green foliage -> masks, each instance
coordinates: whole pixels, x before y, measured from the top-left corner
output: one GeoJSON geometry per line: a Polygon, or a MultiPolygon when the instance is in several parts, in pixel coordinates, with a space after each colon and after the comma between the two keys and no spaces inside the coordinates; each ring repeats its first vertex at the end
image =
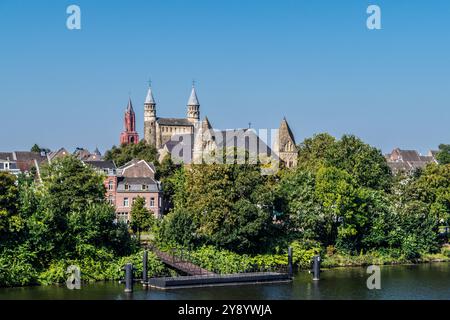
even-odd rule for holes
{"type": "MultiPolygon", "coordinates": [[[[176,236],[170,236],[171,239],[183,240],[183,244],[194,242],[201,244],[212,244],[218,247],[232,249],[237,252],[248,253],[259,251],[274,238],[279,227],[272,222],[273,212],[273,204],[274,198],[271,184],[267,177],[261,175],[260,168],[255,165],[228,165],[214,164],[210,165],[203,164],[199,165],[192,165],[176,174],[177,181],[173,184],[178,187],[174,196],[175,214],[170,217],[188,215],[196,229],[193,233],[191,229],[180,239],[176,236]]],[[[170,222],[165,226],[176,226],[180,223],[176,220],[176,223],[170,222]]],[[[186,221],[187,217],[182,217],[181,221],[186,221]]]]}
{"type": "Polygon", "coordinates": [[[444,165],[446,164],[450,164],[450,144],[440,144],[439,147],[439,151],[436,156],[436,158],[440,164],[444,165]]]}
{"type": "MultiPolygon", "coordinates": [[[[79,266],[81,273],[81,280],[85,282],[94,281],[119,280],[124,278],[124,272],[123,268],[126,263],[132,263],[135,270],[135,277],[139,279],[142,275],[143,265],[142,260],[143,250],[131,255],[117,258],[112,253],[105,250],[99,250],[94,247],[89,248],[88,246],[80,250],[83,252],[83,258],[71,260],[58,260],[54,261],[50,264],[49,268],[40,274],[38,279],[39,283],[46,285],[66,282],[67,277],[66,270],[70,265],[79,266]]],[[[164,266],[153,253],[149,252],[148,257],[148,273],[150,277],[161,275],[165,273],[164,266]]]]}
{"type": "Polygon", "coordinates": [[[137,197],[132,205],[131,212],[131,226],[134,232],[138,232],[140,236],[141,231],[146,231],[151,229],[155,224],[155,219],[152,212],[149,211],[145,206],[145,198],[141,197],[137,197]]]}
{"type": "Polygon", "coordinates": [[[37,284],[38,272],[33,264],[37,260],[37,256],[28,249],[25,245],[22,245],[17,247],[0,249],[0,286],[20,286],[33,284],[37,284]]]}
{"type": "Polygon", "coordinates": [[[7,222],[7,231],[3,230],[2,239],[0,243],[0,286],[12,286],[59,282],[65,277],[64,271],[68,264],[78,265],[84,270],[86,279],[108,279],[107,267],[111,262],[136,251],[136,245],[131,239],[126,226],[122,223],[116,223],[114,210],[104,199],[105,190],[102,181],[102,177],[73,157],[66,157],[54,162],[42,170],[43,183],[38,185],[32,177],[20,176],[17,182],[11,176],[1,175],[0,186],[5,190],[0,197],[2,208],[2,220],[7,222]]]}
{"type": "Polygon", "coordinates": [[[54,212],[59,214],[70,211],[83,211],[87,206],[91,204],[104,202],[105,188],[103,184],[103,176],[95,172],[93,168],[85,165],[79,160],[72,156],[67,156],[55,160],[50,164],[42,167],[42,178],[44,186],[46,190],[46,207],[54,212]]]}
{"type": "Polygon", "coordinates": [[[390,187],[392,178],[386,160],[380,150],[374,148],[365,143],[358,138],[352,135],[345,135],[339,140],[325,133],[323,133],[307,139],[299,146],[299,161],[300,167],[315,171],[322,166],[333,167],[343,170],[350,174],[358,185],[363,187],[386,190],[390,187]]]}
{"type": "Polygon", "coordinates": [[[195,243],[195,234],[197,227],[194,223],[193,219],[193,215],[189,213],[182,209],[176,209],[170,213],[165,217],[159,230],[158,238],[159,242],[169,243],[175,246],[180,245],[184,247],[192,247],[195,243]]]}
{"type": "Polygon", "coordinates": [[[104,158],[107,160],[113,160],[117,166],[121,166],[134,159],[144,160],[150,163],[157,165],[157,156],[158,154],[156,148],[153,146],[146,144],[145,140],[141,140],[138,144],[125,144],[119,147],[113,146],[111,150],[108,150],[105,154],[104,158]]]}

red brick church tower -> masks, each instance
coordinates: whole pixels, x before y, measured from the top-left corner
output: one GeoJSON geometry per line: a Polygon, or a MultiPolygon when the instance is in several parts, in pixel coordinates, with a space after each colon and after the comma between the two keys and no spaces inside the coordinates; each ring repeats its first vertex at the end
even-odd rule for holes
{"type": "Polygon", "coordinates": [[[135,118],[135,113],[132,106],[131,99],[129,99],[128,105],[125,113],[124,122],[124,128],[125,130],[121,133],[120,140],[120,144],[131,144],[129,143],[137,144],[139,141],[139,136],[137,132],[136,133],[135,118]]]}

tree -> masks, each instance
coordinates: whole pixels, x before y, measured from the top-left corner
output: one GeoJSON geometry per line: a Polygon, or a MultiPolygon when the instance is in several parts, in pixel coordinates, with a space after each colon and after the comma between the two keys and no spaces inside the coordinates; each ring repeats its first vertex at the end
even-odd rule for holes
{"type": "Polygon", "coordinates": [[[111,150],[106,151],[105,156],[105,160],[113,160],[117,166],[121,166],[134,159],[144,160],[150,163],[157,165],[158,153],[155,147],[150,145],[145,142],[145,140],[141,140],[138,144],[124,144],[119,147],[113,146],[111,150]]]}
{"type": "Polygon", "coordinates": [[[41,152],[41,148],[36,144],[34,144],[31,149],[31,152],[35,152],[39,153],[41,152]]]}
{"type": "Polygon", "coordinates": [[[145,230],[149,230],[155,223],[155,219],[153,215],[145,206],[145,198],[141,197],[137,197],[132,205],[131,212],[131,226],[134,232],[138,233],[140,238],[141,231],[145,230]]]}
{"type": "Polygon", "coordinates": [[[178,176],[177,185],[174,197],[175,211],[183,211],[191,216],[193,223],[197,228],[195,232],[199,243],[214,245],[239,252],[253,252],[268,250],[268,244],[278,229],[273,223],[273,195],[272,186],[268,182],[268,177],[262,176],[259,166],[255,165],[219,164],[201,164],[199,165],[191,165],[184,170],[184,179],[178,176]]]}
{"type": "Polygon", "coordinates": [[[19,221],[18,220],[17,210],[18,210],[17,206],[18,196],[19,198],[18,188],[16,184],[16,177],[10,173],[4,172],[0,172],[0,240],[9,234],[9,233],[19,221]]]}
{"type": "Polygon", "coordinates": [[[440,144],[439,147],[439,151],[436,156],[436,158],[440,164],[444,165],[446,164],[450,164],[450,144],[440,144]]]}
{"type": "Polygon", "coordinates": [[[34,144],[31,149],[30,151],[33,152],[39,153],[43,152],[47,154],[48,152],[49,154],[51,150],[47,148],[41,148],[38,144],[34,144]]]}
{"type": "Polygon", "coordinates": [[[177,178],[180,176],[176,173],[183,167],[174,164],[170,156],[171,155],[166,155],[160,165],[158,166],[156,174],[156,178],[161,181],[163,188],[163,196],[164,202],[163,213],[165,214],[169,212],[173,207],[173,199],[177,182],[177,178]]]}
{"type": "Polygon", "coordinates": [[[196,245],[197,236],[196,234],[197,226],[193,220],[193,214],[188,212],[183,209],[176,209],[164,217],[160,230],[159,235],[159,241],[167,244],[176,245],[180,245],[186,248],[190,248],[196,245]]]}
{"type": "Polygon", "coordinates": [[[67,213],[73,211],[82,211],[87,208],[90,204],[101,203],[105,201],[105,188],[103,184],[103,176],[95,171],[92,167],[86,165],[81,161],[72,156],[67,156],[53,161],[48,165],[42,167],[42,178],[46,193],[46,201],[49,209],[55,212],[67,213]]]}

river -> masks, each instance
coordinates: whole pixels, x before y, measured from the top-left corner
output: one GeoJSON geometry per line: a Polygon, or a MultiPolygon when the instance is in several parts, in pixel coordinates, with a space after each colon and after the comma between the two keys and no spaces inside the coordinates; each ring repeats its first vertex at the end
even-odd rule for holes
{"type": "Polygon", "coordinates": [[[63,286],[49,286],[18,288],[0,288],[0,299],[101,299],[116,300],[129,299],[152,300],[191,299],[270,299],[278,300],[297,299],[402,299],[431,299],[450,300],[450,262],[428,264],[393,266],[381,266],[381,290],[369,290],[366,286],[366,281],[369,276],[363,267],[329,269],[322,272],[320,281],[312,281],[311,275],[304,271],[297,273],[293,283],[217,287],[171,290],[165,291],[153,289],[143,290],[140,285],[136,284],[134,293],[128,295],[123,292],[124,286],[114,282],[86,284],[79,290],[70,290],[63,286]]]}

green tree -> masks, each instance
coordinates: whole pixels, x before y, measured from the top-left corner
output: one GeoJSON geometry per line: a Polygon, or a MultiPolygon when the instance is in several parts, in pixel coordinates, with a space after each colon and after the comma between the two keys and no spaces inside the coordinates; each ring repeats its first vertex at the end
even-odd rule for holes
{"type": "Polygon", "coordinates": [[[338,141],[328,134],[322,133],[306,139],[299,147],[299,163],[301,168],[316,170],[322,166],[333,167],[344,170],[354,177],[356,181],[360,186],[382,190],[387,190],[391,187],[392,181],[391,173],[386,161],[380,150],[366,144],[358,138],[352,135],[345,135],[338,141]]]}
{"type": "Polygon", "coordinates": [[[150,230],[155,223],[155,219],[153,215],[145,206],[145,198],[141,197],[137,197],[132,205],[131,212],[131,226],[134,232],[137,232],[140,238],[141,231],[150,230]]]}
{"type": "Polygon", "coordinates": [[[48,165],[42,167],[42,178],[46,193],[46,204],[49,209],[55,212],[67,213],[73,211],[82,211],[87,208],[90,204],[101,203],[105,201],[105,188],[103,184],[104,177],[89,166],[72,156],[67,156],[53,161],[48,165]]]}
{"type": "Polygon", "coordinates": [[[17,207],[19,195],[18,188],[16,184],[17,180],[15,176],[9,173],[5,172],[0,172],[0,239],[7,237],[10,233],[16,229],[21,225],[21,221],[18,215],[18,207],[17,207]]]}
{"type": "Polygon", "coordinates": [[[155,164],[155,166],[158,165],[158,153],[155,147],[147,144],[145,140],[141,140],[138,144],[124,144],[119,147],[113,146],[111,150],[106,151],[105,156],[105,160],[113,160],[117,166],[121,166],[134,159],[138,159],[147,161],[147,162],[155,164]]]}
{"type": "Polygon", "coordinates": [[[203,164],[199,165],[192,165],[184,170],[184,178],[178,179],[178,187],[174,195],[175,210],[183,210],[192,215],[191,219],[197,227],[196,234],[200,243],[207,243],[239,252],[254,252],[266,249],[269,242],[277,231],[272,221],[274,209],[273,203],[274,199],[272,187],[266,176],[262,176],[260,169],[257,165],[242,165],[203,164]]]}
{"type": "Polygon", "coordinates": [[[196,245],[197,236],[196,234],[197,226],[193,220],[193,214],[187,212],[183,209],[176,209],[164,217],[160,230],[159,228],[159,242],[168,244],[173,245],[180,245],[187,248],[190,248],[196,245]]]}
{"type": "Polygon", "coordinates": [[[450,164],[450,144],[440,144],[439,147],[439,151],[436,156],[436,158],[440,164],[444,165],[446,164],[450,164]]]}
{"type": "Polygon", "coordinates": [[[38,146],[40,145],[34,144],[31,149],[31,152],[35,152],[39,153],[41,152],[41,148],[38,146]]]}

